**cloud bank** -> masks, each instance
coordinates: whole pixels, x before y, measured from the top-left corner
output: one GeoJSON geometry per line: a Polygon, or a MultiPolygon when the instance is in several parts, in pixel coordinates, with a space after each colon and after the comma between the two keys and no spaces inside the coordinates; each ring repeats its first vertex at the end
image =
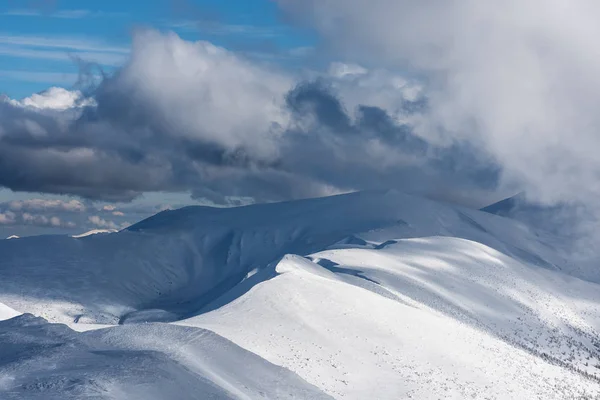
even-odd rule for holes
{"type": "Polygon", "coordinates": [[[149,191],[191,192],[194,197],[224,205],[250,201],[269,201],[318,196],[363,189],[395,188],[468,203],[477,201],[495,188],[500,167],[473,151],[470,143],[463,141],[436,142],[415,131],[429,103],[419,83],[387,70],[342,63],[333,64],[329,70],[303,79],[269,65],[252,61],[206,42],[186,42],[174,34],[145,30],[136,32],[129,61],[86,95],[55,90],[19,102],[9,99],[0,100],[0,185],[15,190],[75,195],[94,200],[127,201],[149,191]]]}
{"type": "Polygon", "coordinates": [[[430,0],[419,1],[405,0],[276,0],[289,18],[318,32],[324,50],[346,61],[403,71],[420,79],[428,98],[428,109],[416,130],[418,134],[431,140],[468,141],[502,167],[501,184],[526,190],[530,197],[546,203],[567,202],[589,202],[600,194],[600,159],[596,154],[600,144],[600,113],[595,109],[600,100],[600,48],[596,44],[600,29],[597,18],[600,13],[600,3],[592,0],[555,1],[537,0],[528,1],[430,0]]]}

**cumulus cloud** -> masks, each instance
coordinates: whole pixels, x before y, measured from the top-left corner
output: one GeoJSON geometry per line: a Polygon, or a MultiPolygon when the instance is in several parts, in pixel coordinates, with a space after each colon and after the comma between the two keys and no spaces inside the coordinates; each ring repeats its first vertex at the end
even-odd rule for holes
{"type": "Polygon", "coordinates": [[[84,212],[86,208],[80,201],[76,200],[40,199],[26,199],[24,200],[17,200],[8,202],[0,203],[0,225],[15,227],[15,226],[35,228],[73,228],[77,225],[72,221],[70,217],[78,218],[78,215],[84,212]]]}
{"type": "Polygon", "coordinates": [[[277,157],[276,141],[285,120],[285,111],[278,105],[289,83],[285,76],[257,66],[222,49],[205,42],[189,43],[172,34],[164,36],[152,31],[143,31],[134,36],[131,61],[113,76],[104,80],[95,93],[96,106],[83,107],[77,112],[43,112],[8,101],[0,101],[0,184],[14,190],[74,194],[89,198],[111,200],[129,200],[145,191],[186,191],[212,179],[220,179],[213,171],[213,166],[229,165],[238,167],[272,163],[277,157]]]}
{"type": "Polygon", "coordinates": [[[62,221],[59,217],[55,216],[49,216],[24,212],[19,216],[19,220],[22,224],[38,226],[39,227],[69,228],[73,228],[77,225],[70,221],[62,221]]]}
{"type": "Polygon", "coordinates": [[[94,100],[91,98],[85,98],[81,91],[76,90],[72,91],[62,88],[56,87],[52,87],[42,92],[34,94],[20,100],[6,99],[10,104],[18,106],[44,110],[44,109],[64,111],[69,109],[90,106],[94,105],[94,100]]]}
{"type": "Polygon", "coordinates": [[[350,64],[338,62],[332,62],[328,71],[332,87],[336,90],[348,109],[352,110],[362,105],[376,106],[385,110],[394,118],[408,118],[407,108],[423,108],[425,99],[422,84],[414,79],[409,79],[404,75],[381,68],[368,69],[358,64],[350,64]]]}
{"type": "Polygon", "coordinates": [[[16,200],[8,202],[5,206],[14,211],[53,211],[76,212],[83,212],[86,210],[86,206],[81,201],[73,199],[72,200],[48,199],[27,199],[23,200],[16,200]]]}
{"type": "Polygon", "coordinates": [[[455,200],[459,192],[466,203],[479,196],[474,192],[493,189],[497,175],[497,166],[469,152],[469,147],[459,143],[435,145],[413,133],[416,122],[427,102],[418,83],[385,69],[338,63],[304,81],[270,66],[254,62],[206,42],[187,42],[174,35],[141,30],[134,37],[130,60],[125,66],[103,81],[93,92],[94,101],[83,106],[66,110],[41,110],[0,100],[0,184],[14,190],[69,194],[97,200],[128,201],[147,191],[190,191],[194,197],[218,204],[233,205],[242,202],[279,200],[326,195],[354,190],[393,187],[455,200]]]}
{"type": "Polygon", "coordinates": [[[7,211],[5,212],[0,213],[0,225],[10,225],[14,224],[16,220],[16,214],[10,211],[7,211]]]}
{"type": "Polygon", "coordinates": [[[99,216],[95,215],[96,216],[90,216],[88,217],[88,221],[93,224],[93,225],[101,228],[112,229],[118,229],[118,225],[115,222],[103,219],[99,216]]]}

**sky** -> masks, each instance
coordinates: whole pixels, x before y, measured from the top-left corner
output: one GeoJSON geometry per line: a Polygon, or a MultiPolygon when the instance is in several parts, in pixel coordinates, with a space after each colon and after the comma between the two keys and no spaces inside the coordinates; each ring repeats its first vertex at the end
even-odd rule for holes
{"type": "Polygon", "coordinates": [[[600,206],[591,200],[599,196],[600,161],[595,152],[600,146],[600,118],[596,110],[600,95],[600,49],[596,43],[600,4],[593,0],[552,1],[398,0],[174,0],[141,1],[7,0],[0,7],[0,236],[82,232],[96,228],[120,229],[161,209],[192,204],[227,206],[324,196],[360,190],[397,190],[477,208],[521,191],[528,201],[549,205],[568,203],[582,208],[581,232],[596,232],[600,206]]]}
{"type": "MultiPolygon", "coordinates": [[[[0,93],[14,99],[23,99],[52,87],[59,87],[71,90],[85,90],[89,81],[81,82],[81,72],[90,73],[98,79],[103,73],[112,74],[129,56],[133,30],[149,28],[176,32],[180,37],[190,41],[203,40],[232,49],[248,57],[265,62],[277,62],[293,69],[295,59],[311,48],[315,40],[309,32],[281,23],[277,5],[269,0],[215,0],[181,1],[159,0],[149,2],[144,0],[65,0],[49,1],[7,0],[0,3],[0,93]]],[[[200,199],[193,199],[188,193],[148,192],[129,203],[91,202],[81,198],[53,193],[12,191],[4,187],[0,192],[0,238],[13,235],[24,236],[42,234],[75,234],[94,229],[120,229],[164,209],[197,204],[221,205],[200,199]],[[22,218],[7,218],[5,213],[14,213],[19,202],[35,201],[38,206],[29,222],[24,223],[22,218]],[[62,204],[77,201],[79,206],[69,207],[62,204]]]]}
{"type": "Polygon", "coordinates": [[[2,92],[13,98],[21,98],[54,86],[70,87],[77,83],[80,70],[77,60],[95,63],[104,71],[111,72],[124,63],[130,50],[132,30],[147,27],[174,31],[187,40],[204,40],[260,58],[274,58],[288,51],[301,51],[312,46],[315,39],[307,32],[282,23],[276,4],[269,0],[226,0],[182,0],[178,1],[162,0],[151,1],[133,0],[129,1],[109,0],[104,1],[88,0],[5,0],[0,5],[0,55],[2,62],[0,77],[2,92]]]}

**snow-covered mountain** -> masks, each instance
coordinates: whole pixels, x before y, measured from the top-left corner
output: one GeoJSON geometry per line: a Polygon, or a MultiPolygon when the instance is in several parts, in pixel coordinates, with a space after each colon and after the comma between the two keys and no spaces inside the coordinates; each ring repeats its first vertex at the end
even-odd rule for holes
{"type": "Polygon", "coordinates": [[[72,235],[72,237],[77,238],[81,238],[92,235],[101,234],[114,233],[118,231],[115,229],[94,229],[80,234],[74,235],[72,235]]]}
{"type": "Polygon", "coordinates": [[[0,367],[0,392],[15,398],[34,397],[166,398],[177,392],[180,398],[286,398],[376,398],[380,399],[479,398],[593,398],[600,395],[600,271],[571,262],[567,248],[558,236],[500,216],[387,191],[358,193],[292,202],[230,208],[190,207],[161,213],[117,233],[81,237],[43,236],[0,242],[0,301],[8,310],[2,317],[25,314],[0,324],[6,354],[0,367]],[[110,363],[118,365],[113,374],[105,371],[110,363]]]}
{"type": "Polygon", "coordinates": [[[561,236],[563,241],[575,241],[581,232],[577,232],[578,224],[586,220],[591,220],[593,216],[581,206],[577,206],[573,204],[562,203],[550,205],[545,205],[534,202],[528,199],[524,192],[502,200],[481,209],[482,211],[509,218],[522,222],[531,227],[561,236]]]}

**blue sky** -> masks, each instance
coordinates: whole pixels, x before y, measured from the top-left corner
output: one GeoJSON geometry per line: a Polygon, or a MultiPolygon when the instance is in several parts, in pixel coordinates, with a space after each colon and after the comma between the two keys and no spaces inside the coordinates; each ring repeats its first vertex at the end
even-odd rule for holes
{"type": "Polygon", "coordinates": [[[290,54],[303,54],[313,45],[314,39],[311,34],[282,23],[275,4],[269,0],[158,0],[154,1],[132,0],[86,0],[10,1],[0,3],[0,92],[12,98],[21,98],[53,86],[71,87],[77,80],[79,70],[78,57],[87,62],[97,62],[103,70],[110,72],[124,61],[128,54],[132,28],[149,27],[174,31],[187,40],[207,40],[213,43],[252,57],[285,64],[290,61],[281,55],[290,54]]]}

